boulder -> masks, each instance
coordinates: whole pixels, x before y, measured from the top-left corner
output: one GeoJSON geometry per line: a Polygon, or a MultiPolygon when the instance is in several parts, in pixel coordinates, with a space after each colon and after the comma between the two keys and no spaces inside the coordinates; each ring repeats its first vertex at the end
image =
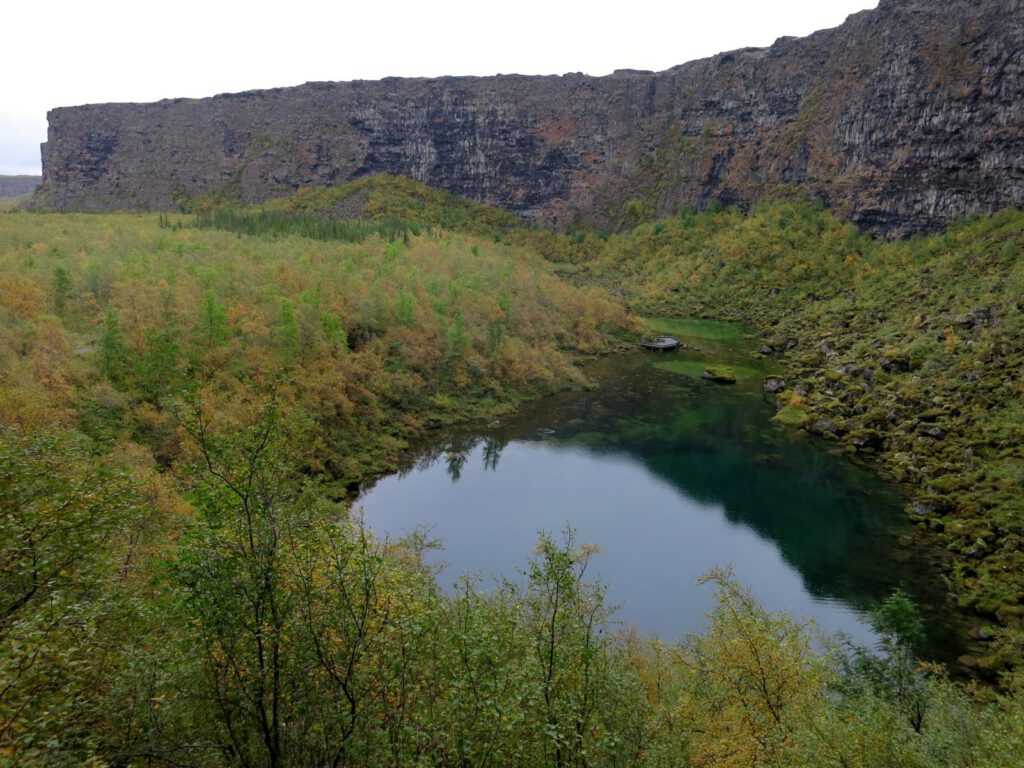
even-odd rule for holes
{"type": "Polygon", "coordinates": [[[859,450],[877,450],[883,447],[884,442],[884,438],[878,431],[871,429],[859,429],[849,433],[848,439],[849,443],[859,450]]]}
{"type": "Polygon", "coordinates": [[[702,378],[720,384],[736,384],[736,375],[731,369],[723,367],[706,368],[702,374],[702,378]]]}
{"type": "Polygon", "coordinates": [[[895,355],[883,357],[879,362],[880,367],[888,373],[899,373],[911,371],[910,361],[904,356],[898,356],[895,355]]]}
{"type": "Polygon", "coordinates": [[[817,435],[833,435],[837,434],[839,430],[835,422],[831,419],[827,417],[820,417],[811,424],[806,427],[807,431],[817,435]]]}

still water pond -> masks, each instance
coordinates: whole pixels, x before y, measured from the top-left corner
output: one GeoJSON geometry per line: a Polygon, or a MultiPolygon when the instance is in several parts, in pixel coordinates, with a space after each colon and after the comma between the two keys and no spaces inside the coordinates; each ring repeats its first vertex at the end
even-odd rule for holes
{"type": "Polygon", "coordinates": [[[932,657],[947,658],[954,652],[941,608],[941,587],[920,553],[899,543],[907,528],[898,495],[867,472],[828,452],[826,445],[774,426],[760,390],[765,370],[748,358],[752,342],[729,326],[677,324],[689,349],[667,354],[635,352],[602,361],[588,371],[598,384],[594,391],[565,393],[531,404],[513,417],[485,427],[448,432],[423,445],[398,474],[381,479],[358,499],[371,528],[393,538],[424,528],[444,546],[432,556],[446,586],[467,572],[484,580],[521,575],[540,530],[556,535],[568,525],[575,529],[577,541],[596,544],[602,552],[592,561],[591,574],[605,583],[618,619],[669,640],[700,629],[713,598],[697,578],[711,567],[729,567],[766,607],[815,620],[825,632],[844,632],[860,643],[874,639],[863,613],[898,585],[906,588],[931,615],[932,657]],[[733,386],[716,385],[698,377],[707,361],[732,363],[739,382],[733,386]]]}

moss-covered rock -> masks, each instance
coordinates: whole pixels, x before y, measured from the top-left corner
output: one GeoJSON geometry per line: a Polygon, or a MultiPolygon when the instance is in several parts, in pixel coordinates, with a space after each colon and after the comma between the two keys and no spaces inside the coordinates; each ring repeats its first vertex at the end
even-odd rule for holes
{"type": "Polygon", "coordinates": [[[786,405],[775,414],[772,420],[776,423],[795,428],[802,428],[806,426],[811,422],[812,416],[802,407],[795,405],[786,405]]]}
{"type": "Polygon", "coordinates": [[[723,366],[707,367],[702,374],[702,378],[718,384],[735,384],[737,380],[735,371],[731,368],[723,366]]]}

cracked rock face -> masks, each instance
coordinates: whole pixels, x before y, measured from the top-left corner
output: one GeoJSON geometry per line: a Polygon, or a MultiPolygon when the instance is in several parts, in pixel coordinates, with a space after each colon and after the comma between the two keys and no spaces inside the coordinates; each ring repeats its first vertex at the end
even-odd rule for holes
{"type": "Polygon", "coordinates": [[[798,186],[857,224],[890,235],[937,229],[964,215],[1024,205],[1024,5],[1021,0],[883,0],[877,9],[852,15],[842,26],[800,39],[782,38],[770,48],[738,50],[655,73],[624,70],[599,78],[580,75],[467,77],[322,83],[198,99],[173,99],[150,104],[105,104],[51,110],[39,199],[60,210],[174,210],[185,198],[225,190],[249,203],[287,193],[301,186],[328,186],[371,173],[401,174],[466,197],[501,206],[542,224],[614,226],[629,222],[626,209],[669,215],[685,204],[701,209],[713,201],[742,205],[798,186]]]}

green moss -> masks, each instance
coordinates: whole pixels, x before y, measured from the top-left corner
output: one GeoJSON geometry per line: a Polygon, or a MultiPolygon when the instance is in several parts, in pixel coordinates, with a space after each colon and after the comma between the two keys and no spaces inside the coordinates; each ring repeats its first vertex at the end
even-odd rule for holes
{"type": "Polygon", "coordinates": [[[785,406],[776,413],[772,419],[776,423],[786,426],[796,428],[801,428],[807,425],[811,421],[812,417],[803,407],[789,404],[785,406]]]}
{"type": "Polygon", "coordinates": [[[704,377],[706,370],[731,378],[732,383],[748,383],[756,380],[763,374],[755,369],[736,366],[726,366],[710,361],[674,359],[656,362],[655,367],[662,370],[699,379],[704,377]]]}
{"type": "Polygon", "coordinates": [[[702,374],[702,378],[721,384],[735,384],[737,380],[736,372],[730,367],[720,365],[708,366],[702,374]]]}

